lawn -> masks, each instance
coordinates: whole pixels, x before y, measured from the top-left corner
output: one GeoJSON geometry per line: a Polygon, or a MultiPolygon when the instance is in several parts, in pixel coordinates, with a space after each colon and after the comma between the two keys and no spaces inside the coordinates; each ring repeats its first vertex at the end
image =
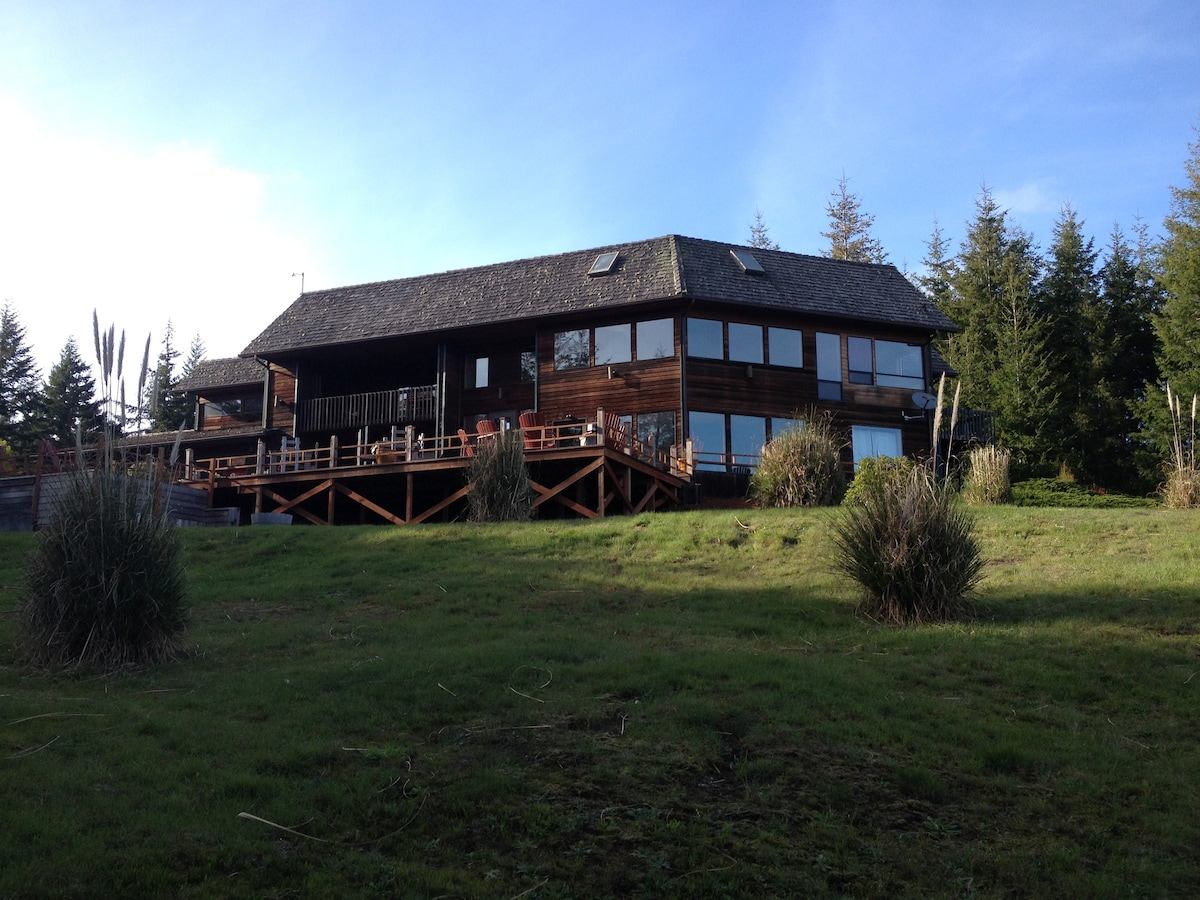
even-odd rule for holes
{"type": "Polygon", "coordinates": [[[21,667],[12,650],[27,534],[0,534],[0,897],[172,896],[177,897],[1197,897],[1200,893],[1200,519],[1194,511],[997,509],[980,512],[977,532],[989,561],[972,624],[893,629],[856,616],[856,590],[829,571],[828,511],[717,511],[505,526],[190,529],[184,532],[192,617],[186,658],[148,671],[47,676],[21,667]]]}

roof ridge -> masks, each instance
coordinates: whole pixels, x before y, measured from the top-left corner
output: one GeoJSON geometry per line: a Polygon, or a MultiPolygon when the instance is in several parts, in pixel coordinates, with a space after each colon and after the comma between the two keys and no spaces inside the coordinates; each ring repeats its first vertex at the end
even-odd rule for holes
{"type": "Polygon", "coordinates": [[[675,281],[675,289],[678,296],[685,296],[687,292],[687,284],[680,257],[679,246],[679,235],[675,234],[666,235],[671,256],[671,265],[675,281]]]}

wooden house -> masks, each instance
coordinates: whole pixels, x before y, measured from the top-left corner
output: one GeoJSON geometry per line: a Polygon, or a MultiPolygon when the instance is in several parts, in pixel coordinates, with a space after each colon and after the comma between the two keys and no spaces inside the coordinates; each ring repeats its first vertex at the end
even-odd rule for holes
{"type": "Polygon", "coordinates": [[[765,442],[808,410],[829,411],[847,436],[846,467],[866,456],[929,453],[932,413],[923,407],[939,366],[930,340],[957,327],[892,265],[863,264],[670,235],[660,238],[414,277],[304,293],[244,349],[238,361],[213,361],[183,384],[198,400],[197,441],[226,449],[260,440],[302,451],[336,444],[361,446],[408,430],[436,443],[463,430],[472,435],[481,421],[515,426],[521,413],[535,411],[545,423],[587,427],[601,410],[643,445],[691,453],[694,479],[752,468],[765,442]]]}

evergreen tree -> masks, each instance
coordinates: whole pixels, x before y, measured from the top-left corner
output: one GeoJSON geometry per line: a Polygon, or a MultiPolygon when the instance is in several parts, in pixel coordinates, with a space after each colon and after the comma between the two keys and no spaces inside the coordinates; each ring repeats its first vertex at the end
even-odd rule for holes
{"type": "Polygon", "coordinates": [[[31,349],[27,344],[25,330],[20,324],[11,302],[6,302],[0,313],[0,440],[4,440],[18,454],[34,453],[41,435],[40,378],[31,349]]]}
{"type": "MultiPolygon", "coordinates": [[[[1200,392],[1200,133],[1197,140],[1189,145],[1190,156],[1185,163],[1186,182],[1184,187],[1171,187],[1171,210],[1164,223],[1167,234],[1160,247],[1158,256],[1161,284],[1165,294],[1163,306],[1155,319],[1155,328],[1160,343],[1157,358],[1163,383],[1170,385],[1175,394],[1187,399],[1200,392]]],[[[1162,439],[1167,435],[1159,434],[1161,450],[1169,449],[1162,439]]],[[[1165,398],[1160,401],[1165,410],[1165,398]]]]}
{"type": "Polygon", "coordinates": [[[948,255],[949,243],[935,219],[933,233],[926,243],[927,253],[922,262],[924,274],[917,276],[915,280],[917,285],[926,295],[942,309],[949,303],[955,271],[955,260],[948,255]]]}
{"type": "Polygon", "coordinates": [[[174,346],[174,331],[172,322],[168,321],[165,331],[159,356],[146,388],[145,406],[149,419],[150,430],[156,432],[176,430],[191,418],[191,406],[185,394],[177,389],[180,378],[176,371],[176,363],[181,353],[174,346]]]}
{"type": "Polygon", "coordinates": [[[77,426],[84,444],[89,444],[100,431],[101,423],[100,406],[95,397],[95,382],[88,365],[81,356],[73,336],[62,349],[59,360],[52,369],[44,389],[43,410],[47,435],[57,441],[60,446],[74,445],[77,426]]]}
{"type": "MultiPolygon", "coordinates": [[[[1100,320],[1093,343],[1093,409],[1096,439],[1086,471],[1097,483],[1132,493],[1147,493],[1156,485],[1160,474],[1158,457],[1147,454],[1144,421],[1146,386],[1158,384],[1159,378],[1155,354],[1157,343],[1152,324],[1160,295],[1145,258],[1147,243],[1144,224],[1138,223],[1138,249],[1130,246],[1120,228],[1114,227],[1100,274],[1100,320]]],[[[1154,401],[1160,402],[1156,391],[1154,401]]]]}
{"type": "Polygon", "coordinates": [[[1048,375],[1057,401],[1052,410],[1052,426],[1059,436],[1059,462],[1083,480],[1096,480],[1096,475],[1091,466],[1091,454],[1100,438],[1094,404],[1096,382],[1100,375],[1093,346],[1103,325],[1094,242],[1083,235],[1082,224],[1069,204],[1064,206],[1054,227],[1046,274],[1039,296],[1041,309],[1046,321],[1048,345],[1052,350],[1047,358],[1048,375]]]}
{"type": "Polygon", "coordinates": [[[756,249],[779,250],[779,244],[769,237],[769,229],[765,222],[761,211],[756,208],[755,220],[750,227],[750,237],[749,246],[756,249]]]}
{"type": "Polygon", "coordinates": [[[888,260],[881,244],[871,233],[874,216],[861,212],[861,200],[848,189],[848,178],[843,174],[831,196],[827,209],[831,230],[820,235],[830,240],[830,249],[822,255],[834,259],[885,264],[888,260]]]}

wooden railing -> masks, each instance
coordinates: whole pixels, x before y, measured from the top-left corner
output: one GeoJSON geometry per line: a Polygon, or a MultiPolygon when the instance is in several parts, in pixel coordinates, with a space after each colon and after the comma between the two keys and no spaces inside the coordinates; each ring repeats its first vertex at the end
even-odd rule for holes
{"type": "Polygon", "coordinates": [[[436,384],[398,388],[394,390],[361,393],[317,398],[300,403],[298,410],[298,431],[303,432],[323,432],[368,426],[398,424],[414,422],[432,422],[436,420],[437,400],[436,384]]]}

